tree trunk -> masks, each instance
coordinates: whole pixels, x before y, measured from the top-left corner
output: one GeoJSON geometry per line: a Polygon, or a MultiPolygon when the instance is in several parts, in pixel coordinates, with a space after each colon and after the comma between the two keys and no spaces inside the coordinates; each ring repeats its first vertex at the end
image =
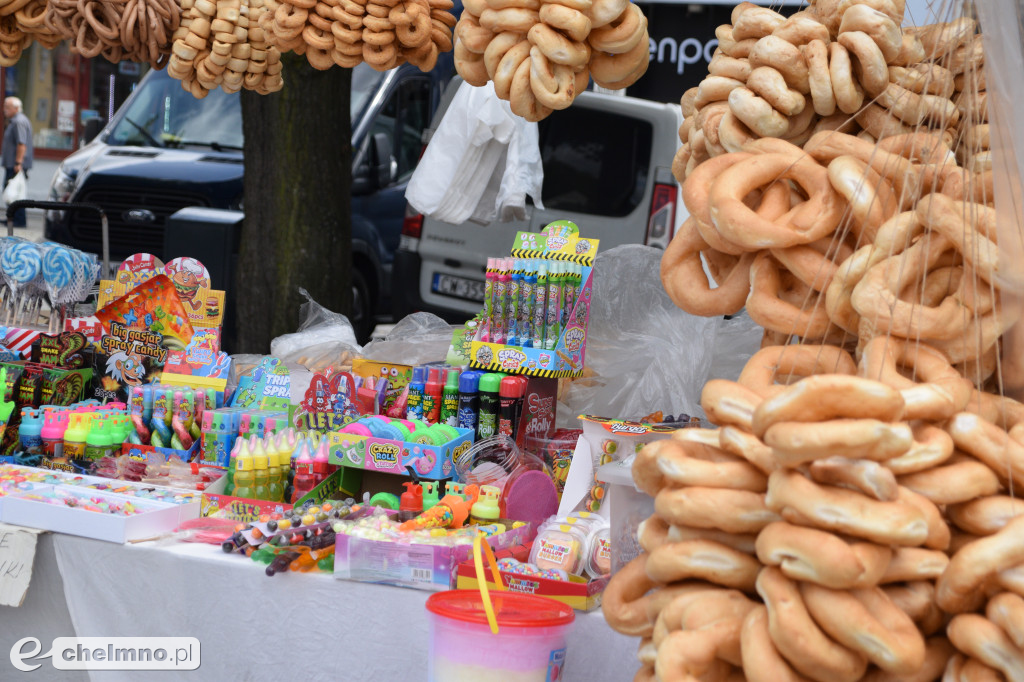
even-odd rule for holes
{"type": "Polygon", "coordinates": [[[323,71],[314,70],[303,56],[282,54],[284,86],[278,93],[263,96],[244,89],[242,95],[245,168],[244,185],[244,216],[237,279],[237,341],[234,352],[268,353],[272,338],[297,330],[301,287],[305,288],[316,301],[330,310],[349,314],[352,305],[351,278],[351,152],[350,93],[351,70],[336,67],[323,71]]]}

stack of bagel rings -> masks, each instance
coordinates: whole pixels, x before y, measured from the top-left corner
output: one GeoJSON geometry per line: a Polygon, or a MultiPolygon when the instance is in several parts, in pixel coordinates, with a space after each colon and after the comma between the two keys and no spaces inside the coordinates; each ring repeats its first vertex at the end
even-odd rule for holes
{"type": "Polygon", "coordinates": [[[1019,679],[1024,663],[1024,504],[1011,495],[1024,481],[1024,404],[978,392],[937,349],[879,335],[864,348],[859,361],[838,346],[802,344],[764,347],[750,359],[736,381],[713,379],[702,390],[701,405],[715,428],[688,428],[645,446],[632,461],[636,488],[653,496],[655,513],[638,527],[638,541],[644,551],[615,574],[606,589],[602,605],[608,624],[624,634],[640,637],[638,679],[723,680],[961,680],[1019,679]]]}
{"type": "Polygon", "coordinates": [[[282,86],[280,52],[268,44],[263,30],[259,24],[259,19],[267,10],[262,0],[183,0],[183,18],[174,38],[171,57],[168,66],[168,74],[182,82],[182,87],[198,98],[205,97],[208,92],[219,87],[227,92],[236,92],[244,88],[265,94],[279,90],[282,86]]]}
{"type": "Polygon", "coordinates": [[[705,80],[682,96],[681,142],[673,167],[690,215],[668,248],[662,263],[662,280],[671,298],[683,309],[698,315],[734,314],[744,307],[766,331],[766,344],[795,339],[859,347],[880,333],[921,340],[943,351],[977,383],[1001,380],[1013,388],[1024,388],[1024,363],[1004,353],[1002,377],[995,376],[1000,338],[1013,332],[1020,312],[1003,306],[993,210],[993,182],[981,44],[976,22],[967,18],[914,30],[900,30],[902,6],[888,0],[860,4],[849,2],[818,3],[787,18],[765,8],[743,3],[733,11],[734,25],[719,28],[720,43],[705,80]],[[841,105],[849,73],[859,97],[841,105]],[[880,68],[888,74],[888,85],[871,82],[869,75],[880,68]]]}
{"type": "Polygon", "coordinates": [[[364,61],[377,71],[385,71],[408,61],[425,72],[433,68],[439,53],[452,50],[452,30],[457,22],[449,10],[454,6],[451,0],[311,0],[271,0],[272,7],[262,24],[271,43],[283,52],[290,50],[304,55],[315,69],[325,70],[335,65],[350,68],[364,61]]]}
{"type": "Polygon", "coordinates": [[[19,0],[10,0],[0,5],[0,66],[12,66],[18,61],[23,50],[34,40],[48,49],[54,49],[64,38],[52,30],[44,23],[47,4],[46,0],[30,0],[26,3],[19,0]]]}
{"type": "Polygon", "coordinates": [[[712,380],[703,389],[701,404],[714,429],[687,429],[645,447],[632,463],[636,487],[653,496],[655,513],[638,530],[642,553],[611,578],[602,607],[611,626],[641,638],[637,680],[1024,680],[1024,502],[1014,496],[1024,482],[1024,404],[1007,396],[1024,390],[1024,334],[1018,293],[1000,289],[1006,264],[1000,259],[981,36],[971,18],[905,30],[901,0],[818,0],[789,18],[746,2],[736,7],[702,84],[683,95],[682,148],[674,166],[690,216],[673,239],[662,260],[662,280],[671,298],[687,312],[711,317],[746,310],[765,329],[764,340],[736,381],[712,380]]]}
{"type": "Polygon", "coordinates": [[[455,66],[460,75],[469,85],[482,86],[492,80],[497,97],[509,101],[513,113],[530,121],[542,120],[553,111],[567,108],[579,92],[585,90],[591,78],[600,86],[612,89],[622,89],[636,82],[646,71],[649,59],[649,38],[646,18],[637,5],[625,0],[469,0],[455,30],[455,66]]]}
{"type": "Polygon", "coordinates": [[[128,0],[124,2],[109,2],[102,0],[48,0],[41,18],[46,28],[52,33],[72,42],[72,51],[85,57],[102,56],[111,62],[132,61],[147,63],[153,68],[160,69],[167,64],[171,51],[172,36],[179,26],[182,10],[178,0],[128,0]]]}

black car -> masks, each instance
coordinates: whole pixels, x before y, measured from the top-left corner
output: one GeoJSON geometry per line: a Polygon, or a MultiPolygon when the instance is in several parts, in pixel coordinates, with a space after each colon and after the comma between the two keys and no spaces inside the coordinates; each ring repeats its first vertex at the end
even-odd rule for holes
{"type": "MultiPolygon", "coordinates": [[[[164,71],[151,71],[96,137],[61,163],[50,185],[50,200],[95,203],[105,210],[109,224],[111,261],[115,263],[136,252],[147,252],[163,258],[167,219],[180,209],[191,206],[244,210],[241,97],[216,90],[198,101],[164,71]]],[[[434,70],[426,74],[408,64],[382,74],[361,63],[352,72],[351,107],[353,146],[353,176],[352,181],[353,325],[360,340],[368,339],[378,316],[389,319],[391,270],[405,215],[405,188],[423,148],[422,135],[454,70],[451,53],[443,54],[434,70]],[[390,172],[383,177],[370,167],[371,150],[390,149],[390,172]]],[[[101,253],[100,221],[95,212],[49,211],[45,221],[45,238],[95,253],[101,253]]]]}

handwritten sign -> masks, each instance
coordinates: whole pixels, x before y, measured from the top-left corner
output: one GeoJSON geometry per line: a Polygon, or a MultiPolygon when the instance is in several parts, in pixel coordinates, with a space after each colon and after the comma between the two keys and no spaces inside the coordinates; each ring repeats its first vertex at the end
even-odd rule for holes
{"type": "Polygon", "coordinates": [[[31,580],[37,540],[38,531],[4,524],[0,524],[0,605],[18,607],[23,603],[31,580]]]}

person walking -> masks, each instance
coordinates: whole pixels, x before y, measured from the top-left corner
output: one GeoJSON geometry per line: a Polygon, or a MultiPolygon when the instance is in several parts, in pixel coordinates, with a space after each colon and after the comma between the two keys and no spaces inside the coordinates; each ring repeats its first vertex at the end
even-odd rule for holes
{"type": "MultiPolygon", "coordinates": [[[[21,100],[16,97],[7,97],[2,104],[6,125],[0,150],[0,161],[5,169],[4,188],[13,179],[18,172],[24,172],[26,181],[33,164],[33,133],[30,121],[23,113],[21,100]]],[[[26,227],[26,216],[25,209],[19,209],[13,217],[13,227],[26,227]]]]}

